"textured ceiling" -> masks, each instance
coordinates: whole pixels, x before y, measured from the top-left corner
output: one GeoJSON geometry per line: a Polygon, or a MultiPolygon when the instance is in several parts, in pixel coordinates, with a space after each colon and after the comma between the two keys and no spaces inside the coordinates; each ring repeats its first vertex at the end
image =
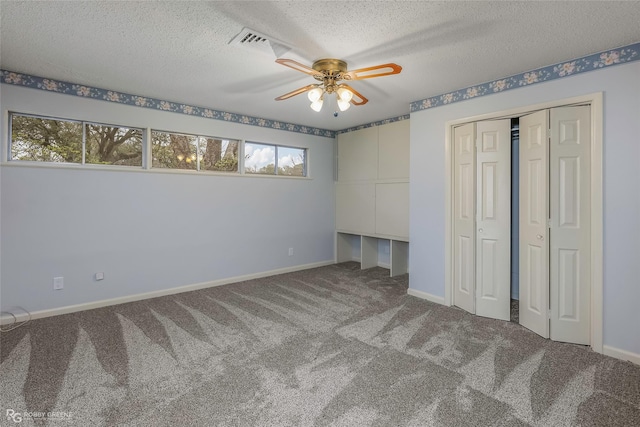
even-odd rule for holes
{"type": "Polygon", "coordinates": [[[102,1],[68,2],[0,1],[0,68],[60,80],[221,110],[327,129],[336,130],[409,113],[410,102],[517,73],[640,41],[640,1],[515,2],[505,1],[473,2],[390,1],[380,2],[321,1],[199,2],[112,2],[102,1]],[[309,76],[274,63],[275,58],[247,47],[228,44],[246,26],[293,46],[283,57],[296,59],[310,65],[316,58],[331,57],[345,59],[352,69],[394,61],[403,67],[402,74],[351,83],[354,88],[370,99],[368,104],[333,116],[334,105],[328,101],[320,114],[312,111],[304,94],[278,103],[273,98],[316,81],[309,76]]]}

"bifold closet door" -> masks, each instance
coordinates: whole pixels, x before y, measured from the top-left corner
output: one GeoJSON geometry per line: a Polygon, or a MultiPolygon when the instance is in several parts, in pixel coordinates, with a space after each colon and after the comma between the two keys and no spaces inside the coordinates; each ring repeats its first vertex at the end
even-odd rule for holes
{"type": "Polygon", "coordinates": [[[474,254],[475,240],[475,151],[475,123],[470,123],[455,128],[453,141],[454,163],[454,177],[453,181],[454,195],[453,207],[454,213],[453,271],[454,305],[459,307],[471,313],[475,313],[475,297],[474,293],[475,269],[475,258],[474,254]]]}
{"type": "Polygon", "coordinates": [[[511,159],[510,120],[497,120],[466,124],[454,129],[454,274],[454,304],[471,313],[498,319],[509,320],[510,314],[510,165],[511,159]]]}
{"type": "Polygon", "coordinates": [[[543,337],[555,340],[580,344],[590,344],[591,279],[590,270],[590,171],[591,123],[590,106],[555,108],[520,117],[520,323],[543,337]]]}
{"type": "Polygon", "coordinates": [[[476,257],[476,315],[509,321],[510,313],[511,206],[511,120],[477,121],[476,128],[477,137],[476,150],[476,257]]]}
{"type": "Polygon", "coordinates": [[[591,115],[589,106],[555,108],[550,110],[550,242],[550,336],[552,340],[590,345],[591,280],[590,267],[590,229],[591,225],[590,210],[590,179],[591,115]]]}
{"type": "Polygon", "coordinates": [[[549,231],[547,222],[549,213],[548,192],[549,163],[548,159],[549,147],[548,141],[549,117],[549,110],[543,110],[520,118],[520,180],[519,209],[520,213],[519,236],[520,241],[519,280],[520,289],[519,314],[520,324],[545,338],[549,338],[548,302],[549,298],[549,250],[548,237],[549,231]]]}

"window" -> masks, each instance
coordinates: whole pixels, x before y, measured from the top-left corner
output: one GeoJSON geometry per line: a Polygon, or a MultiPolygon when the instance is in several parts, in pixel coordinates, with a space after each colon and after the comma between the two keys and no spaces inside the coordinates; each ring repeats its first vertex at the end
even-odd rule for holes
{"type": "Polygon", "coordinates": [[[244,161],[245,173],[252,174],[282,175],[289,176],[306,176],[306,149],[264,144],[259,143],[247,142],[245,145],[245,159],[244,161]]]}
{"type": "Polygon", "coordinates": [[[9,112],[10,139],[9,144],[9,160],[68,164],[133,166],[149,168],[239,173],[239,153],[244,148],[244,167],[242,173],[253,174],[306,177],[307,173],[307,149],[253,142],[245,142],[243,147],[240,140],[154,130],[148,136],[143,129],[70,119],[65,119],[9,112]],[[151,158],[142,155],[150,149],[151,158]]]}
{"type": "Polygon", "coordinates": [[[11,160],[53,162],[82,163],[82,155],[83,135],[81,122],[14,115],[10,115],[11,136],[11,160]]]}
{"type": "Polygon", "coordinates": [[[138,129],[95,124],[85,124],[85,164],[99,164],[133,166],[142,166],[142,130],[138,129]]]}
{"type": "Polygon", "coordinates": [[[134,166],[142,166],[142,130],[133,128],[106,125],[69,120],[25,115],[11,114],[10,119],[11,132],[10,151],[11,160],[63,163],[96,164],[134,166]]]}
{"type": "Polygon", "coordinates": [[[223,139],[212,137],[190,135],[157,131],[152,131],[152,167],[176,169],[234,172],[238,172],[238,150],[239,142],[235,140],[223,139]]]}

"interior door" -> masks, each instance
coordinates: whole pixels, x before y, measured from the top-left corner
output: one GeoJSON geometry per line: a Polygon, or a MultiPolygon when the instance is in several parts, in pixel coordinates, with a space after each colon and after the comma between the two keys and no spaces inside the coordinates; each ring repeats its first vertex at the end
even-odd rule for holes
{"type": "Polygon", "coordinates": [[[510,269],[511,235],[510,231],[511,213],[511,144],[510,119],[505,120],[483,121],[476,123],[477,142],[476,147],[476,186],[477,190],[476,225],[476,315],[510,321],[510,269]]]}
{"type": "Polygon", "coordinates": [[[454,128],[453,148],[454,156],[454,240],[453,244],[454,254],[454,271],[453,275],[454,293],[454,304],[459,307],[471,313],[475,313],[475,289],[474,285],[475,275],[475,259],[474,255],[475,231],[475,122],[454,128]]]}
{"type": "Polygon", "coordinates": [[[548,226],[549,210],[548,182],[549,172],[549,146],[548,142],[549,114],[547,109],[520,118],[520,195],[519,199],[520,221],[520,250],[519,271],[520,295],[519,312],[520,324],[544,337],[549,339],[549,230],[548,226]]]}
{"type": "Polygon", "coordinates": [[[590,106],[572,107],[555,108],[550,111],[550,178],[551,182],[550,191],[550,293],[550,332],[552,340],[590,345],[590,295],[591,291],[590,270],[590,155],[591,138],[590,106]]]}

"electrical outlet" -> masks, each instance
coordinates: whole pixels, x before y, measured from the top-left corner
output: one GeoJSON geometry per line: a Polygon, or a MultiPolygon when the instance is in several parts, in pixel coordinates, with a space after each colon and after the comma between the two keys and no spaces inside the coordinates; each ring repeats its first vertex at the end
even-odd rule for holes
{"type": "Polygon", "coordinates": [[[95,274],[95,280],[98,281],[103,280],[104,278],[104,272],[98,272],[96,273],[95,274]]]}
{"type": "Polygon", "coordinates": [[[62,277],[54,277],[53,280],[53,289],[56,290],[60,290],[64,288],[64,278],[62,277]]]}
{"type": "Polygon", "coordinates": [[[294,254],[294,250],[293,248],[289,248],[288,250],[288,254],[289,256],[293,256],[294,254]]]}

